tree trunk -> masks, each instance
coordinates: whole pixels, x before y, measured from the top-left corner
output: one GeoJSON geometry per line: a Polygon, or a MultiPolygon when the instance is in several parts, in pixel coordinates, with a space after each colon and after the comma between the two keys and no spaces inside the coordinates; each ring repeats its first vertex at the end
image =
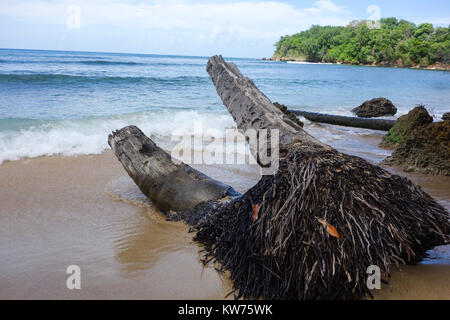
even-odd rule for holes
{"type": "MultiPolygon", "coordinates": [[[[243,76],[234,63],[226,63],[221,56],[214,56],[209,59],[207,66],[207,70],[216,88],[217,93],[220,97],[235,121],[239,130],[245,135],[248,130],[278,129],[280,138],[280,147],[292,144],[298,142],[304,142],[327,148],[331,148],[310,135],[297,124],[288,118],[282,111],[275,107],[272,103],[255,85],[252,80],[243,76]]],[[[256,147],[250,149],[256,151],[256,147]]]]}
{"type": "Polygon", "coordinates": [[[129,126],[114,132],[108,136],[108,143],[116,156],[122,164],[124,168],[145,195],[150,198],[156,207],[163,212],[168,213],[172,211],[185,211],[194,207],[198,204],[207,201],[220,199],[229,196],[239,195],[233,188],[211,178],[183,163],[172,159],[170,155],[157,146],[152,140],[147,137],[136,126],[129,126]]]}
{"type": "Polygon", "coordinates": [[[311,121],[315,122],[326,123],[336,125],[355,127],[370,129],[376,130],[389,131],[395,123],[395,120],[377,119],[373,119],[353,117],[342,116],[334,115],[303,111],[295,110],[288,110],[295,114],[302,116],[311,121]]]}
{"type": "MultiPolygon", "coordinates": [[[[263,94],[259,91],[251,80],[243,76],[234,64],[226,63],[221,56],[213,56],[208,62],[207,70],[223,102],[244,134],[249,130],[279,129],[281,154],[279,169],[275,174],[263,176],[260,181],[243,195],[239,195],[230,188],[205,176],[184,164],[173,164],[169,157],[135,127],[127,127],[110,135],[109,142],[119,160],[144,193],[161,209],[181,210],[180,216],[193,226],[196,240],[204,244],[206,250],[205,261],[216,260],[228,271],[234,283],[235,297],[278,299],[338,299],[371,296],[366,284],[366,269],[373,264],[389,275],[392,265],[419,262],[426,254],[427,249],[449,242],[450,226],[448,212],[409,180],[395,175],[358,157],[343,154],[317,140],[288,118],[263,94]]],[[[252,152],[258,151],[258,146],[250,145],[252,152]]]]}

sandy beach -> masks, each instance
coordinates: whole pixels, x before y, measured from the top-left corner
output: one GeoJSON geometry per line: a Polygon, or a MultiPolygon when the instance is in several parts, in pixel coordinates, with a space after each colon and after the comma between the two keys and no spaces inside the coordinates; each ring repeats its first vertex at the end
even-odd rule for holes
{"type": "MultiPolygon", "coordinates": [[[[201,247],[192,241],[192,233],[188,233],[188,227],[181,222],[167,222],[164,216],[157,212],[128,176],[109,150],[100,155],[86,155],[74,157],[43,157],[6,162],[0,165],[0,251],[3,260],[0,266],[0,299],[222,299],[231,291],[232,283],[211,265],[204,267],[200,261],[201,247]],[[65,282],[67,277],[66,268],[73,263],[81,267],[81,290],[67,290],[65,282]]],[[[372,291],[376,299],[450,299],[450,245],[432,250],[431,256],[418,266],[403,266],[400,271],[394,272],[390,284],[382,286],[382,290],[372,291]]],[[[244,192],[260,179],[257,167],[215,166],[197,167],[209,175],[231,185],[240,192],[244,192]]],[[[446,207],[450,208],[450,178],[408,174],[411,179],[420,185],[446,207]]],[[[379,136],[370,136],[361,138],[367,145],[379,143],[379,136]]],[[[389,170],[406,175],[398,169],[389,168],[389,170]]]]}
{"type": "MultiPolygon", "coordinates": [[[[2,30],[0,45],[0,300],[8,300],[17,314],[17,300],[146,300],[151,313],[195,319],[252,315],[286,318],[280,313],[293,314],[287,306],[271,311],[273,301],[348,300],[400,300],[450,300],[450,3],[436,2],[363,1],[323,0],[298,1],[276,0],[92,1],[4,0],[0,4],[2,30]]],[[[303,307],[290,303],[294,314],[305,314],[303,307]]],[[[343,314],[335,308],[321,308],[320,313],[343,314]]]]}
{"type": "Polygon", "coordinates": [[[140,192],[126,176],[120,164],[109,151],[101,155],[73,157],[48,157],[4,163],[0,167],[1,191],[0,237],[2,262],[0,266],[0,299],[222,299],[230,290],[230,283],[224,279],[211,267],[204,268],[199,260],[199,247],[191,241],[192,235],[188,233],[188,227],[182,223],[168,222],[143,199],[133,199],[140,192]],[[66,267],[73,264],[80,265],[82,275],[81,290],[67,290],[66,285],[66,267]],[[110,186],[117,178],[124,182],[121,190],[123,198],[110,192],[110,186]]]}

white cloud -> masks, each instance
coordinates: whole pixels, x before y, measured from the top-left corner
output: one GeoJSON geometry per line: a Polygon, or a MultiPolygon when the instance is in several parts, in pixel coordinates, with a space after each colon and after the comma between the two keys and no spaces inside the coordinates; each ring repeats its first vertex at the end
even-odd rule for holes
{"type": "Polygon", "coordinates": [[[338,6],[334,3],[330,1],[323,0],[321,1],[316,1],[315,3],[315,7],[306,9],[304,10],[313,13],[319,14],[327,12],[340,13],[345,11],[346,7],[340,6],[338,6]]]}
{"type": "Polygon", "coordinates": [[[448,17],[435,18],[437,17],[433,18],[423,19],[423,22],[425,22],[431,23],[435,26],[441,26],[448,27],[450,24],[450,18],[448,17]]]}
{"type": "Polygon", "coordinates": [[[309,8],[298,8],[286,3],[274,1],[264,2],[253,0],[245,0],[233,2],[219,2],[215,3],[197,0],[183,1],[136,1],[116,0],[112,2],[103,0],[79,1],[75,0],[58,2],[37,0],[31,1],[20,0],[0,3],[0,15],[8,17],[26,25],[32,24],[37,28],[42,25],[53,25],[64,30],[67,17],[67,7],[73,4],[81,7],[81,32],[91,32],[90,38],[95,34],[99,36],[104,32],[119,30],[132,38],[134,33],[141,34],[136,40],[142,39],[142,32],[148,35],[144,38],[162,40],[161,35],[170,34],[171,43],[182,49],[179,44],[192,47],[206,45],[220,49],[225,48],[230,51],[237,52],[245,47],[248,52],[252,47],[265,48],[267,56],[273,50],[273,44],[280,36],[303,30],[314,24],[344,25],[350,21],[350,12],[344,7],[338,6],[333,2],[324,0],[313,2],[309,8]]]}

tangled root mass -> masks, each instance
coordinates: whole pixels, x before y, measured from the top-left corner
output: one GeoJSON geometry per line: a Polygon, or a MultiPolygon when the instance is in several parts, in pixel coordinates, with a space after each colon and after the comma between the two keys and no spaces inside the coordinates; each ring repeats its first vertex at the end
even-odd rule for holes
{"type": "Polygon", "coordinates": [[[193,227],[196,232],[195,240],[204,244],[206,250],[205,261],[216,260],[229,272],[234,284],[235,298],[294,299],[347,299],[371,296],[366,284],[368,266],[376,265],[388,275],[394,265],[418,263],[426,254],[426,250],[449,242],[450,225],[448,212],[420,188],[407,179],[390,173],[360,158],[343,154],[334,150],[327,150],[305,145],[297,145],[281,160],[279,172],[272,176],[265,176],[252,188],[242,196],[223,203],[218,203],[193,227]],[[333,228],[337,233],[330,232],[327,226],[333,228]]]}

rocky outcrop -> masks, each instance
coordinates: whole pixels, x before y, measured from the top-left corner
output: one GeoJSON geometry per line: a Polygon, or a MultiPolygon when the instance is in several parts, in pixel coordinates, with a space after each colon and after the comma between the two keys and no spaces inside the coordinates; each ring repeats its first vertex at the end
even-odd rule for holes
{"type": "Polygon", "coordinates": [[[359,117],[364,117],[368,118],[373,117],[377,117],[389,115],[395,115],[397,111],[396,107],[395,107],[391,101],[385,98],[374,98],[374,99],[366,101],[361,105],[351,110],[359,117]]]}
{"type": "Polygon", "coordinates": [[[307,61],[309,60],[305,57],[287,56],[289,57],[281,56],[275,56],[275,55],[268,59],[269,60],[274,61],[291,62],[313,62],[311,61],[307,61]]]}
{"type": "Polygon", "coordinates": [[[407,140],[411,135],[416,128],[423,126],[429,123],[433,122],[433,118],[429,115],[425,107],[421,106],[417,106],[406,115],[400,116],[394,126],[389,130],[388,134],[383,137],[383,140],[380,146],[386,148],[394,148],[398,146],[407,140]]]}
{"type": "Polygon", "coordinates": [[[433,118],[428,113],[424,107],[416,107],[406,115],[401,117],[385,137],[382,146],[397,146],[397,148],[390,157],[384,160],[384,164],[395,165],[401,165],[405,171],[416,171],[420,173],[450,176],[450,121],[433,122],[433,118]]]}

